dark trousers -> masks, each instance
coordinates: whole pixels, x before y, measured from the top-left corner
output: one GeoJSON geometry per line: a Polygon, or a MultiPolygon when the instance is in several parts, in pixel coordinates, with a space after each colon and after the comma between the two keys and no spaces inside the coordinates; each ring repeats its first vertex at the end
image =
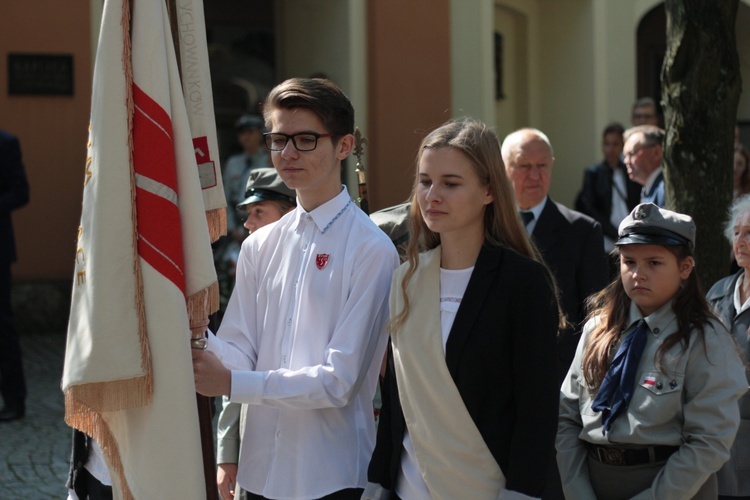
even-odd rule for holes
{"type": "Polygon", "coordinates": [[[85,467],[80,470],[75,491],[80,500],[113,500],[113,491],[111,486],[104,485],[92,475],[91,475],[85,467]]]}
{"type": "MultiPolygon", "coordinates": [[[[348,489],[342,490],[329,494],[318,500],[360,500],[364,490],[356,488],[350,488],[348,489]]],[[[250,492],[243,492],[247,500],[269,500],[264,497],[250,492]]]]}
{"type": "Polygon", "coordinates": [[[0,262],[0,394],[6,404],[21,403],[25,400],[27,393],[22,361],[21,349],[18,335],[15,329],[11,305],[11,261],[0,262]]]}

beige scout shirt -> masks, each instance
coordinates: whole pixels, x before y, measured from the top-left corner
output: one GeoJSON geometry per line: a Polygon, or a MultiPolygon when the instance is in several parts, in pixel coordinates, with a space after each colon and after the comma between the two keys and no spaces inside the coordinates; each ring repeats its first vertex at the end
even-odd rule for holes
{"type": "MultiPolygon", "coordinates": [[[[672,455],[656,477],[650,489],[634,497],[665,500],[690,498],[713,473],[726,461],[739,424],[737,399],[748,390],[744,366],[730,336],[720,323],[714,322],[706,326],[705,341],[694,331],[687,352],[682,353],[680,344],[672,347],[663,358],[664,373],[655,366],[655,354],[664,339],[677,330],[677,320],[670,302],[644,319],[651,330],[640,363],[636,389],[627,411],[615,421],[610,432],[603,436],[601,414],[591,409],[594,396],[586,386],[582,366],[585,345],[597,319],[587,321],[573,362],[561,389],[561,400],[557,442],[557,459],[566,497],[581,500],[595,498],[588,476],[586,441],[600,445],[663,445],[680,446],[679,451],[672,455]]],[[[643,317],[636,305],[631,304],[627,333],[643,317]]]]}

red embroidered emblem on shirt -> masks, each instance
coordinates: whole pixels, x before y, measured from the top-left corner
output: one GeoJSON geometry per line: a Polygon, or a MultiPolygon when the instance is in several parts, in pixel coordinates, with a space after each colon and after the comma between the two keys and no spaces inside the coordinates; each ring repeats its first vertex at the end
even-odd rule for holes
{"type": "Polygon", "coordinates": [[[329,260],[330,254],[317,254],[316,259],[316,264],[319,270],[321,270],[326,267],[327,264],[329,260]]]}

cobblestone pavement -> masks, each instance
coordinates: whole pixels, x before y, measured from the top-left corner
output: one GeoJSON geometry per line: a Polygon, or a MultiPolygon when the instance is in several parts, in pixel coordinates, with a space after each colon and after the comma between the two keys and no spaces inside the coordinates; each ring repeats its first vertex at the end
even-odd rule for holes
{"type": "Polygon", "coordinates": [[[29,395],[26,404],[26,415],[24,419],[0,424],[0,500],[66,498],[67,492],[64,485],[67,474],[70,451],[71,430],[64,422],[64,399],[60,387],[65,347],[65,332],[56,333],[20,334],[29,395]]]}

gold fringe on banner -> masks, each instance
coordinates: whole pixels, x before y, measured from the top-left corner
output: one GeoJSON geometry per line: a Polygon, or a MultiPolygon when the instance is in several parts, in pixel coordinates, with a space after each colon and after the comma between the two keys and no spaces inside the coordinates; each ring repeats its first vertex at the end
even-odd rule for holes
{"type": "Polygon", "coordinates": [[[65,420],[67,424],[90,436],[97,441],[106,457],[111,470],[115,471],[119,479],[121,486],[121,491],[123,500],[134,500],[133,495],[125,479],[123,466],[120,456],[119,449],[117,443],[106,424],[99,413],[93,412],[87,407],[79,405],[77,401],[70,398],[68,393],[66,393],[66,412],[72,409],[72,413],[66,414],[65,420]]]}
{"type": "Polygon", "coordinates": [[[222,236],[227,235],[227,225],[226,208],[220,208],[206,211],[206,215],[207,219],[210,237],[212,243],[222,236]]]}
{"type": "Polygon", "coordinates": [[[219,286],[217,281],[207,287],[193,294],[187,298],[187,308],[189,319],[191,324],[197,323],[206,318],[211,314],[219,309],[219,286]]]}

